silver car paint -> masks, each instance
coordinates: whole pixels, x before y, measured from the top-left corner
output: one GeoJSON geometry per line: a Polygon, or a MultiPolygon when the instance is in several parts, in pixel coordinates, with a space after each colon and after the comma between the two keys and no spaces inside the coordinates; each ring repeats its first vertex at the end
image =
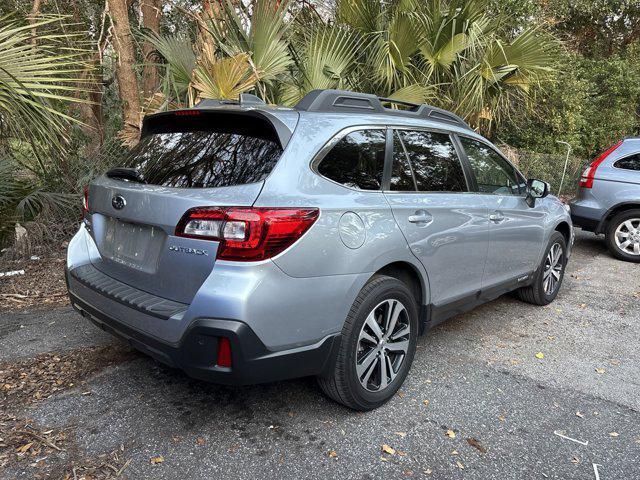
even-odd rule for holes
{"type": "Polygon", "coordinates": [[[616,161],[640,152],[640,138],[630,138],[624,140],[621,145],[610,154],[597,168],[592,189],[579,187],[576,198],[571,202],[571,208],[572,214],[599,223],[595,233],[603,233],[604,221],[609,214],[619,206],[632,204],[640,206],[640,172],[636,171],[618,168],[613,166],[616,161]]]}
{"type": "MultiPolygon", "coordinates": [[[[412,266],[422,279],[423,303],[442,302],[478,291],[483,284],[491,284],[496,279],[485,276],[485,260],[492,228],[487,215],[491,204],[476,194],[413,194],[410,205],[399,196],[376,191],[360,191],[347,188],[321,176],[313,170],[313,162],[341,131],[356,127],[389,127],[398,126],[443,129],[443,124],[423,119],[398,118],[381,115],[341,115],[301,112],[297,124],[280,160],[264,182],[236,187],[195,190],[174,189],[123,182],[102,177],[91,184],[90,193],[92,209],[88,226],[82,226],[69,246],[68,269],[89,262],[105,273],[142,290],[188,304],[188,309],[178,318],[163,320],[153,318],[71,284],[71,289],[98,309],[115,317],[121,322],[168,342],[177,342],[193,320],[202,317],[241,320],[249,325],[268,348],[275,351],[310,344],[341,330],[344,320],[359,291],[374,273],[390,263],[403,262],[412,266]],[[256,206],[319,207],[320,217],[299,241],[271,260],[253,263],[215,261],[217,243],[177,237],[173,234],[176,224],[187,209],[198,206],[252,204],[256,206]],[[157,227],[163,232],[163,247],[152,270],[148,264],[132,268],[105,257],[103,223],[110,217],[157,227]],[[405,224],[401,217],[414,211],[417,198],[437,215],[432,228],[405,224]],[[208,250],[208,255],[195,256],[168,248],[172,246],[208,250]],[[121,212],[113,209],[111,199],[116,193],[123,196],[128,204],[121,212]]],[[[535,211],[544,217],[537,219],[519,196],[512,209],[518,220],[507,233],[511,241],[528,251],[517,253],[525,257],[512,260],[519,269],[535,269],[547,240],[560,222],[571,224],[567,213],[556,199],[549,197],[538,201],[535,211]]],[[[482,139],[474,133],[460,127],[446,125],[448,131],[482,139]]],[[[293,123],[290,110],[268,109],[270,115],[284,115],[289,125],[293,123]]],[[[500,245],[496,245],[495,261],[500,258],[500,245]]]]}

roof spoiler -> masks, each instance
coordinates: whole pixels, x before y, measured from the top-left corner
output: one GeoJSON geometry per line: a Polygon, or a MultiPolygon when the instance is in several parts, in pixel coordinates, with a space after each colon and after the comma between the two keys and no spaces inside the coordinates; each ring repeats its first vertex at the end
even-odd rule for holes
{"type": "Polygon", "coordinates": [[[370,94],[339,90],[313,90],[303,97],[294,108],[299,111],[333,113],[366,113],[429,119],[449,123],[470,129],[469,125],[460,117],[452,112],[425,104],[419,104],[381,97],[370,94]],[[389,108],[383,104],[395,105],[408,108],[403,109],[389,108]]]}
{"type": "Polygon", "coordinates": [[[178,117],[182,119],[192,118],[192,124],[196,120],[191,117],[201,116],[206,123],[205,117],[210,116],[208,124],[212,125],[210,115],[226,116],[231,121],[237,121],[242,117],[246,119],[252,118],[264,124],[266,128],[272,129],[279,141],[281,147],[285,149],[293,134],[298,118],[293,119],[284,117],[280,118],[268,109],[254,108],[242,109],[230,108],[228,109],[219,107],[248,106],[266,106],[266,103],[256,96],[249,94],[241,94],[239,100],[224,100],[206,99],[199,102],[194,108],[173,110],[145,116],[142,127],[142,136],[152,132],[155,124],[173,117],[178,117]]]}

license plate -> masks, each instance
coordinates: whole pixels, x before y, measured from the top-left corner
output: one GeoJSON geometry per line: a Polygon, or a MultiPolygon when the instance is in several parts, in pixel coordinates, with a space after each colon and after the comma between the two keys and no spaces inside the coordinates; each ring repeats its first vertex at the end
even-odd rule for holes
{"type": "Polygon", "coordinates": [[[148,271],[155,270],[159,253],[165,234],[161,229],[147,225],[126,222],[113,218],[109,218],[106,223],[102,254],[114,261],[132,268],[148,271]]]}

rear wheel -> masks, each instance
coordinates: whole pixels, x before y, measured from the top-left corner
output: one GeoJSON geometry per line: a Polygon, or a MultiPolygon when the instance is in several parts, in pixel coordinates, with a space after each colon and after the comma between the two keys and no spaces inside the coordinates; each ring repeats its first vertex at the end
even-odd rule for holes
{"type": "Polygon", "coordinates": [[[546,305],[552,302],[558,294],[562,282],[567,261],[566,253],[567,249],[565,238],[560,232],[554,232],[550,239],[541,264],[535,274],[532,284],[526,287],[520,288],[517,292],[520,299],[528,303],[539,305],[546,305]]]}
{"type": "Polygon", "coordinates": [[[342,340],[333,371],[328,377],[318,377],[319,385],[330,398],[348,407],[363,411],[375,409],[390,399],[404,382],[414,357],[418,332],[418,311],[416,301],[406,284],[397,279],[386,276],[376,276],[362,288],[347,317],[342,332],[342,340]]]}
{"type": "Polygon", "coordinates": [[[609,221],[606,233],[606,239],[607,245],[611,253],[617,258],[622,260],[636,263],[640,262],[640,210],[635,209],[622,212],[609,221]]]}

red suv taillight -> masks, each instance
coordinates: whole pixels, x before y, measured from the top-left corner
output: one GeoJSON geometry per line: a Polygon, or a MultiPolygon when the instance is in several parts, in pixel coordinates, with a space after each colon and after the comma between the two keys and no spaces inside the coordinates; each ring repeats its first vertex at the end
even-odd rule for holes
{"type": "Polygon", "coordinates": [[[217,258],[223,260],[248,261],[256,261],[270,258],[285,250],[302,236],[318,218],[319,212],[317,208],[292,209],[286,208],[237,207],[199,207],[188,210],[177,225],[174,235],[182,237],[220,241],[217,252],[217,258]]]}
{"type": "Polygon", "coordinates": [[[622,144],[622,140],[616,144],[612,146],[604,152],[585,169],[581,176],[579,183],[580,187],[588,188],[592,188],[595,176],[596,171],[599,165],[614,151],[622,144]]]}

